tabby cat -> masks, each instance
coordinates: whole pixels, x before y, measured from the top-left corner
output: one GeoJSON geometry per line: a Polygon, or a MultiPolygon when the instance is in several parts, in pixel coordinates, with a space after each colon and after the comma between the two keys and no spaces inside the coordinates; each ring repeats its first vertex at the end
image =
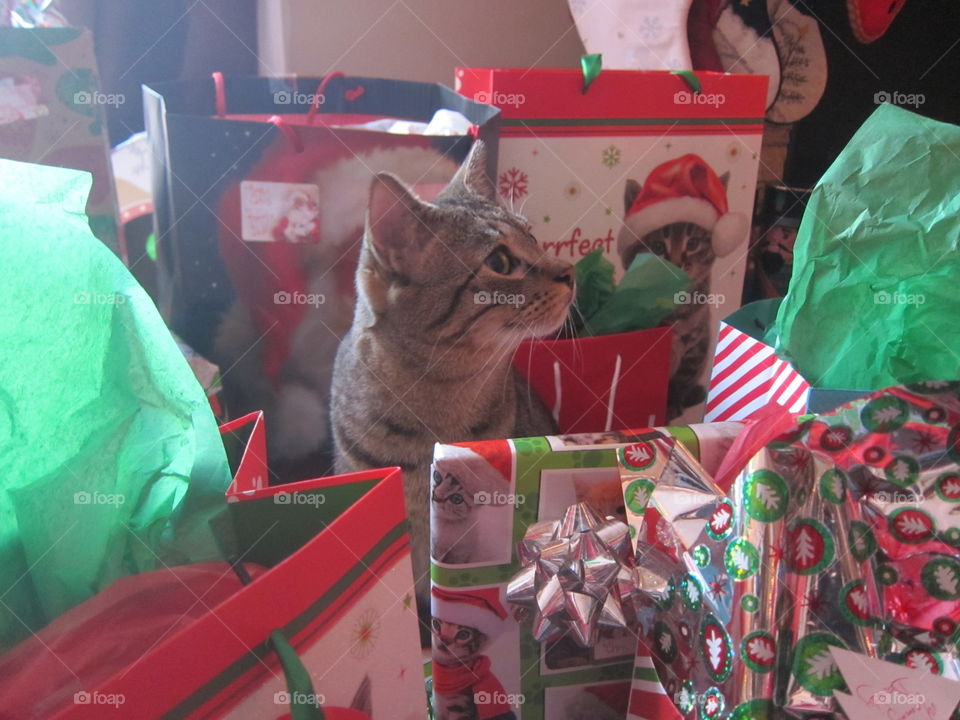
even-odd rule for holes
{"type": "MultiPolygon", "coordinates": [[[[668,393],[667,420],[678,418],[686,408],[700,404],[706,398],[706,389],[701,383],[701,378],[708,356],[711,338],[710,305],[703,303],[677,304],[675,311],[663,321],[675,326],[668,393]]],[[[716,256],[712,247],[710,230],[691,222],[678,222],[665,225],[639,237],[631,230],[629,216],[625,221],[618,240],[623,267],[627,269],[639,253],[653,253],[674,264],[686,273],[690,281],[689,293],[710,294],[710,278],[716,256]]],[[[641,188],[640,184],[630,178],[626,184],[624,196],[625,212],[629,212],[641,188]]]]}
{"type": "Polygon", "coordinates": [[[488,639],[483,633],[474,628],[433,618],[431,624],[433,643],[433,656],[435,664],[433,701],[435,717],[439,720],[481,720],[516,720],[513,711],[498,712],[501,708],[479,708],[476,699],[492,692],[503,694],[503,688],[489,670],[489,659],[480,654],[488,639]]]}
{"type": "Polygon", "coordinates": [[[366,228],[356,279],[358,297],[353,322],[336,355],[332,387],[331,419],[336,472],[347,472],[394,465],[403,467],[406,507],[410,522],[414,571],[421,614],[428,614],[430,465],[434,443],[536,435],[551,432],[554,424],[548,412],[511,368],[511,357],[521,340],[554,332],[563,324],[573,297],[574,276],[571,265],[545,256],[524,220],[497,205],[495,189],[485,174],[486,152],[478,141],[455,176],[433,203],[423,202],[390,173],[378,173],[371,186],[366,228]]]}

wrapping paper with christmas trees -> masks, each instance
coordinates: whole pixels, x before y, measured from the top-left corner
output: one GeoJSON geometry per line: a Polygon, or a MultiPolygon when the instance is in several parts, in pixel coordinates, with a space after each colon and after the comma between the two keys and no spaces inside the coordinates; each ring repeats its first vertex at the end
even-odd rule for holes
{"type": "MultiPolygon", "coordinates": [[[[882,391],[802,423],[772,441],[749,462],[727,497],[717,488],[710,502],[689,490],[689,478],[663,478],[650,494],[650,508],[638,526],[637,561],[650,604],[643,619],[646,639],[665,691],[685,717],[696,710],[700,717],[772,717],[776,708],[796,717],[838,712],[833,692],[847,689],[830,647],[836,647],[956,678],[957,619],[960,614],[960,564],[956,556],[960,530],[960,383],[933,382],[882,391]]],[[[623,488],[643,482],[645,469],[626,453],[620,455],[623,488]]],[[[709,478],[700,478],[699,488],[709,488],[709,478]]]]}

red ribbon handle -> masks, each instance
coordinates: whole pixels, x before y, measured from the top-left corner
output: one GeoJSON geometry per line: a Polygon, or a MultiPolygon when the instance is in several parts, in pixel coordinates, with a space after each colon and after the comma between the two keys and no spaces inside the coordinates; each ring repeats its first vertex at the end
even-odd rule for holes
{"type": "Polygon", "coordinates": [[[219,72],[213,72],[212,77],[214,85],[215,101],[215,109],[217,117],[222,118],[226,116],[227,112],[224,79],[223,73],[219,72]]]}
{"type": "Polygon", "coordinates": [[[306,123],[309,127],[313,125],[320,105],[323,102],[324,94],[329,83],[334,77],[345,77],[343,72],[336,71],[328,74],[320,83],[315,91],[312,105],[306,116],[306,123]]]}
{"type": "Polygon", "coordinates": [[[302,153],[304,148],[303,143],[295,128],[286,122],[281,116],[274,115],[267,119],[271,123],[284,135],[296,153],[302,153]]]}

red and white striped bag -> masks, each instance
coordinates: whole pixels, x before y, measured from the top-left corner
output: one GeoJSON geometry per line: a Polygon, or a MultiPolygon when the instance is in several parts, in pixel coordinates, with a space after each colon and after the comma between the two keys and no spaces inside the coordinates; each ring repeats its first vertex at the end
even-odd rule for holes
{"type": "Polygon", "coordinates": [[[739,421],[752,419],[759,410],[771,404],[780,405],[792,413],[802,413],[806,408],[810,385],[788,362],[778,357],[770,346],[740,328],[749,326],[742,322],[746,317],[755,318],[758,312],[753,303],[721,322],[708,391],[704,422],[739,421]]]}

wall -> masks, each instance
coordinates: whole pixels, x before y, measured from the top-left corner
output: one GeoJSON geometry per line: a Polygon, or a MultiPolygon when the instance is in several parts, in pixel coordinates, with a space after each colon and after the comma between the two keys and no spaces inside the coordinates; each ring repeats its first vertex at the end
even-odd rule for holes
{"type": "Polygon", "coordinates": [[[571,19],[566,0],[369,0],[322,2],[315,0],[259,0],[259,37],[260,73],[268,75],[321,75],[336,69],[351,74],[440,82],[452,86],[453,70],[457,65],[513,67],[576,67],[583,48],[571,19]]]}

